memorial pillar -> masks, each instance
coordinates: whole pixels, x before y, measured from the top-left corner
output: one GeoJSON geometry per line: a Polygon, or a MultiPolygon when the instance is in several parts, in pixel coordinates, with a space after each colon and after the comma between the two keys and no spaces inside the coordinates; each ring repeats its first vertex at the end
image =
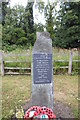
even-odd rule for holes
{"type": "Polygon", "coordinates": [[[37,105],[38,106],[45,106],[49,108],[52,108],[53,110],[53,72],[52,57],[52,41],[50,37],[49,33],[45,32],[37,32],[37,38],[32,51],[31,66],[31,99],[30,103],[31,101],[31,106],[37,105]]]}

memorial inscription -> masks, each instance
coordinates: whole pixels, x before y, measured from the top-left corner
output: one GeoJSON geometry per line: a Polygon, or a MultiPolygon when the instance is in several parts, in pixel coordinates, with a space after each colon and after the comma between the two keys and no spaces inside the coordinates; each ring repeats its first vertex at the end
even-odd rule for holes
{"type": "Polygon", "coordinates": [[[52,77],[52,54],[34,54],[33,57],[33,72],[34,84],[42,84],[51,83],[52,77]]]}

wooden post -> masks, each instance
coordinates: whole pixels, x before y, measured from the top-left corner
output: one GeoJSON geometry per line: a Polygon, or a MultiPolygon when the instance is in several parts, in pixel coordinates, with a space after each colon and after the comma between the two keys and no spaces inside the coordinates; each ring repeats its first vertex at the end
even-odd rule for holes
{"type": "Polygon", "coordinates": [[[2,52],[0,50],[0,59],[1,67],[0,65],[1,69],[1,76],[4,76],[4,66],[3,61],[2,52]]]}
{"type": "Polygon", "coordinates": [[[72,66],[72,52],[70,48],[69,53],[69,63],[68,74],[70,75],[71,74],[72,66]]]}

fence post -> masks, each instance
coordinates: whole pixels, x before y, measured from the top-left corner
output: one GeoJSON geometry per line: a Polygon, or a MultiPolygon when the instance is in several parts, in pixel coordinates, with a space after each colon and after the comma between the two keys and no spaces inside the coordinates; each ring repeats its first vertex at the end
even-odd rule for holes
{"type": "Polygon", "coordinates": [[[4,76],[4,66],[3,61],[2,52],[0,50],[0,59],[1,67],[0,65],[1,69],[1,76],[4,76]]]}
{"type": "Polygon", "coordinates": [[[72,51],[70,49],[69,54],[69,63],[68,74],[70,75],[71,74],[72,66],[72,51]]]}

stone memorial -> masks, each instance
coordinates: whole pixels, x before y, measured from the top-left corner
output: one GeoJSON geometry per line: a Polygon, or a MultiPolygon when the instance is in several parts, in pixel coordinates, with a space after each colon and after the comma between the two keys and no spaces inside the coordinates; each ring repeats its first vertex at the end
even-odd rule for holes
{"type": "Polygon", "coordinates": [[[30,99],[31,106],[45,106],[53,109],[53,69],[52,65],[53,67],[52,62],[52,41],[48,32],[37,32],[36,34],[37,38],[32,51],[31,62],[31,101],[30,99]]]}

